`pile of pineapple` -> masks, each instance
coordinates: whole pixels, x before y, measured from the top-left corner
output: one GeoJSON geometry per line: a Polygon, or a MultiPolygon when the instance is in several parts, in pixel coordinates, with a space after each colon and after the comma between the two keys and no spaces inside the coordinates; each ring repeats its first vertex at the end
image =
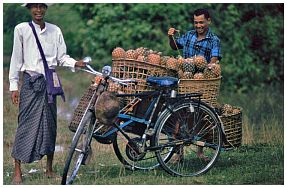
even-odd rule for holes
{"type": "Polygon", "coordinates": [[[122,47],[116,47],[112,52],[112,59],[116,60],[119,59],[126,59],[139,61],[161,66],[178,72],[178,77],[181,79],[206,79],[217,78],[221,76],[221,68],[219,63],[212,64],[208,64],[203,56],[196,56],[189,58],[184,59],[180,55],[176,58],[171,56],[163,56],[162,53],[148,48],[142,47],[135,49],[130,49],[125,51],[122,47]]]}
{"type": "Polygon", "coordinates": [[[116,60],[119,59],[125,59],[134,60],[142,62],[147,62],[151,64],[158,65],[162,67],[168,68],[177,71],[179,66],[178,63],[178,59],[171,56],[163,56],[162,53],[148,48],[142,47],[140,47],[136,49],[130,49],[125,51],[123,48],[119,47],[116,47],[112,52],[112,59],[116,60]]]}
{"type": "Polygon", "coordinates": [[[220,116],[227,116],[240,113],[241,109],[240,111],[240,108],[233,106],[229,104],[220,104],[218,103],[215,107],[215,108],[217,112],[220,116]]]}
{"type": "Polygon", "coordinates": [[[120,47],[116,47],[112,52],[112,59],[116,60],[119,59],[124,59],[135,60],[143,62],[148,62],[152,64],[159,65],[161,65],[161,54],[163,53],[149,49],[148,48],[140,47],[136,49],[130,49],[126,51],[122,48],[120,47]]]}
{"type": "Polygon", "coordinates": [[[203,56],[196,56],[189,58],[185,59],[181,57],[178,58],[178,63],[179,67],[178,71],[178,75],[180,79],[206,79],[217,78],[221,76],[221,68],[219,63],[212,64],[208,64],[206,60],[203,56]]]}

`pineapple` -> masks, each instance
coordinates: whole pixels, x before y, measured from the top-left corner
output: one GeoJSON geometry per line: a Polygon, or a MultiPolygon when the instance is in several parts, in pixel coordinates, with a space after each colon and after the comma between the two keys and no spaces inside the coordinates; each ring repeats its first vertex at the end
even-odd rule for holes
{"type": "Polygon", "coordinates": [[[182,68],[184,72],[192,72],[194,74],[196,72],[195,65],[193,63],[185,62],[182,64],[182,68]]]}
{"type": "Polygon", "coordinates": [[[203,74],[205,79],[206,78],[207,79],[216,78],[216,76],[212,70],[213,69],[207,68],[205,68],[203,74]]]}
{"type": "Polygon", "coordinates": [[[180,68],[178,71],[178,76],[180,79],[184,77],[184,73],[180,68]]]}
{"type": "Polygon", "coordinates": [[[167,60],[171,57],[167,56],[162,56],[160,62],[161,67],[162,66],[166,66],[167,60]]]}
{"type": "Polygon", "coordinates": [[[177,61],[179,70],[180,69],[182,68],[183,61],[184,63],[184,58],[183,58],[179,55],[177,61]]]}
{"type": "Polygon", "coordinates": [[[233,112],[233,107],[232,106],[228,104],[224,104],[222,107],[222,114],[227,115],[234,113],[233,112]]]}
{"type": "Polygon", "coordinates": [[[195,74],[194,75],[194,79],[199,79],[197,80],[204,79],[204,77],[203,73],[197,73],[195,74]]]}
{"type": "Polygon", "coordinates": [[[149,54],[147,58],[148,62],[152,64],[159,65],[160,63],[160,61],[161,59],[159,54],[151,53],[153,54],[149,54]]]}
{"type": "Polygon", "coordinates": [[[240,113],[240,109],[238,108],[234,108],[232,113],[235,114],[236,114],[240,113]]]}
{"type": "Polygon", "coordinates": [[[137,58],[136,53],[135,55],[135,50],[129,49],[131,50],[126,51],[126,55],[125,58],[127,59],[131,59],[136,60],[137,58]]]}
{"type": "Polygon", "coordinates": [[[231,104],[227,104],[219,105],[219,103],[217,109],[219,110],[219,114],[222,115],[229,116],[227,115],[237,114],[241,112],[240,108],[229,105],[231,104]]]}
{"type": "Polygon", "coordinates": [[[140,55],[144,56],[145,48],[144,47],[140,47],[135,50],[138,55],[140,56],[140,55]]]}
{"type": "Polygon", "coordinates": [[[120,47],[115,48],[112,52],[112,58],[115,59],[125,58],[125,55],[126,53],[124,49],[120,47]]]}
{"type": "Polygon", "coordinates": [[[198,70],[199,71],[203,71],[206,67],[207,63],[204,57],[202,56],[195,56],[194,59],[194,63],[196,67],[198,70]]]}
{"type": "Polygon", "coordinates": [[[191,72],[184,72],[183,75],[182,79],[193,79],[193,73],[191,72]]]}
{"type": "Polygon", "coordinates": [[[139,55],[137,59],[137,61],[139,61],[143,62],[147,61],[146,57],[142,55],[139,55]]]}
{"type": "Polygon", "coordinates": [[[166,67],[170,69],[177,70],[178,68],[177,61],[178,60],[173,57],[171,57],[167,60],[166,65],[166,67]]]}
{"type": "Polygon", "coordinates": [[[207,68],[205,68],[204,72],[204,76],[207,78],[216,78],[221,76],[221,69],[220,64],[216,63],[214,63],[210,64],[212,63],[208,64],[207,68]]]}

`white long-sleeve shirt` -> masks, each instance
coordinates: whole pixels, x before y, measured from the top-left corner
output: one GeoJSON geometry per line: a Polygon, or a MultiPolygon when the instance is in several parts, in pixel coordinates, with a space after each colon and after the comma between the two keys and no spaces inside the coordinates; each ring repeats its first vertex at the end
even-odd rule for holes
{"type": "MultiPolygon", "coordinates": [[[[39,73],[45,75],[44,67],[43,63],[34,35],[30,26],[28,22],[24,22],[17,25],[14,30],[14,37],[13,50],[11,58],[9,76],[10,87],[9,90],[12,91],[18,90],[19,73],[25,71],[39,73]]],[[[74,67],[75,67],[76,60],[72,58],[66,54],[66,45],[60,28],[55,25],[45,22],[45,29],[41,30],[40,26],[32,22],[34,26],[42,47],[49,67],[54,68],[58,65],[68,67],[70,67],[73,72],[75,71],[74,67]]]]}

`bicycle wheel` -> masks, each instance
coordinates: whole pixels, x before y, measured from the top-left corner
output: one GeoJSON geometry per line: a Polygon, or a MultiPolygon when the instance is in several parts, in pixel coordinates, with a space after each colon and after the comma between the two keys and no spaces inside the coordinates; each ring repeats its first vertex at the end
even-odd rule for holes
{"type": "Polygon", "coordinates": [[[64,185],[72,184],[72,183],[77,176],[79,169],[82,164],[85,164],[85,160],[87,159],[90,149],[90,144],[92,137],[92,132],[95,120],[94,114],[90,111],[88,111],[81,122],[73,138],[72,142],[66,161],[63,172],[61,184],[64,185]]]}
{"type": "Polygon", "coordinates": [[[204,103],[198,103],[198,101],[184,101],[179,104],[177,104],[171,108],[165,110],[156,125],[155,146],[162,148],[156,152],[157,159],[164,169],[169,173],[173,175],[184,176],[196,176],[207,172],[214,164],[218,158],[222,142],[222,133],[221,124],[215,113],[204,103]],[[173,156],[169,161],[162,157],[162,153],[166,153],[167,150],[172,150],[173,156]]]}
{"type": "MultiPolygon", "coordinates": [[[[140,151],[140,147],[142,139],[140,136],[132,133],[126,133],[132,141],[133,142],[129,142],[120,131],[118,131],[116,137],[116,138],[113,143],[114,152],[119,160],[127,169],[134,170],[140,169],[141,170],[149,170],[153,169],[158,166],[159,166],[156,156],[154,152],[149,152],[140,151]]],[[[152,145],[151,140],[149,137],[146,142],[146,147],[150,146],[152,145]]]]}

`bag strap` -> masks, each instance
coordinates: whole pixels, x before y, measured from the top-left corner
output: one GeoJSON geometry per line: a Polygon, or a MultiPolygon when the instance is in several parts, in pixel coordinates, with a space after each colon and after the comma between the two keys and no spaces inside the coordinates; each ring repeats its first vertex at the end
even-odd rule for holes
{"type": "MultiPolygon", "coordinates": [[[[48,91],[48,95],[49,103],[54,103],[52,102],[53,100],[53,95],[49,95],[50,91],[49,93],[50,88],[51,90],[50,85],[52,88],[53,84],[53,80],[52,75],[47,63],[42,47],[38,37],[34,26],[30,20],[29,24],[32,29],[34,35],[36,40],[37,45],[43,61],[45,72],[46,79],[47,83],[49,86],[47,87],[48,91]]],[[[63,101],[65,101],[65,97],[64,94],[65,93],[61,94],[63,101]]],[[[60,84],[60,88],[62,89],[61,82],[60,84]]]]}
{"type": "Polygon", "coordinates": [[[34,26],[30,20],[29,24],[32,29],[33,33],[35,37],[38,48],[42,58],[45,70],[46,75],[47,77],[47,72],[49,68],[44,54],[41,44],[38,37],[34,26]]]}

